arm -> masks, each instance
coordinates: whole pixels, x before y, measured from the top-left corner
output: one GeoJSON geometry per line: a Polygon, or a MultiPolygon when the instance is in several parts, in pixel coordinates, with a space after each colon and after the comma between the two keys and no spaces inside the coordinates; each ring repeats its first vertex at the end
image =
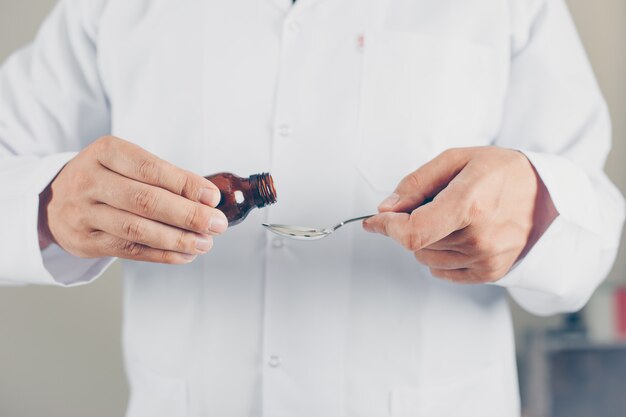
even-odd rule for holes
{"type": "Polygon", "coordinates": [[[219,190],[208,180],[176,167],[121,139],[105,136],[109,128],[109,114],[107,100],[98,75],[97,60],[97,18],[102,2],[98,0],[64,0],[49,18],[33,46],[15,55],[3,68],[0,76],[0,282],[21,285],[26,283],[69,285],[84,283],[94,279],[108,266],[114,257],[171,264],[186,264],[211,249],[213,235],[224,232],[228,224],[224,214],[214,208],[220,200],[219,190]]]}
{"type": "Polygon", "coordinates": [[[531,312],[544,315],[580,309],[609,271],[614,261],[624,219],[624,203],[622,197],[603,172],[604,161],[610,148],[610,128],[606,108],[567,11],[561,0],[536,1],[539,6],[531,11],[521,7],[531,2],[515,1],[520,16],[528,17],[528,24],[515,24],[514,43],[516,49],[512,61],[510,85],[505,105],[503,125],[494,147],[461,149],[447,151],[405,178],[392,197],[381,205],[382,214],[365,222],[366,229],[388,235],[413,252],[418,261],[430,267],[434,276],[460,283],[491,283],[508,288],[518,303],[531,312]],[[419,206],[434,197],[431,203],[419,206]]]}
{"type": "Polygon", "coordinates": [[[532,163],[550,195],[559,216],[525,257],[498,285],[508,287],[511,294],[522,307],[537,314],[549,314],[580,309],[609,272],[616,256],[624,218],[624,200],[603,171],[611,140],[610,122],[607,108],[565,5],[561,0],[543,0],[534,11],[520,14],[529,16],[529,24],[519,25],[520,29],[514,36],[514,44],[519,45],[512,62],[510,87],[505,108],[504,123],[496,145],[521,149],[532,163]],[[529,90],[534,95],[528,100],[529,90]]]}
{"type": "Polygon", "coordinates": [[[67,0],[61,2],[43,24],[34,43],[13,54],[0,69],[0,281],[15,284],[66,284],[88,281],[98,276],[110,263],[109,259],[84,260],[69,255],[54,245],[43,251],[39,247],[38,225],[39,195],[64,166],[83,145],[83,140],[97,138],[109,132],[109,111],[96,66],[96,45],[98,17],[104,2],[99,0],[87,1],[67,0]]]}

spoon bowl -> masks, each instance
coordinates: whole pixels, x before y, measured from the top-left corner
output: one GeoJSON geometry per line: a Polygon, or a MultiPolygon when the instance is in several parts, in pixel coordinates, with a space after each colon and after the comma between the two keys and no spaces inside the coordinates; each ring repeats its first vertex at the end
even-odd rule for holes
{"type": "Polygon", "coordinates": [[[350,219],[341,222],[332,227],[322,228],[316,228],[303,226],[299,226],[279,224],[263,224],[264,227],[270,231],[280,236],[296,240],[303,240],[310,241],[322,239],[334,233],[338,229],[346,224],[367,219],[375,215],[369,215],[350,219]]]}

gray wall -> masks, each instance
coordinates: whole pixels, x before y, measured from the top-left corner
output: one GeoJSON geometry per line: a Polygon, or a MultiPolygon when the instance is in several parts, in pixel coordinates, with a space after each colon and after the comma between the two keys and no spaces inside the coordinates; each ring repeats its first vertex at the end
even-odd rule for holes
{"type": "MultiPolygon", "coordinates": [[[[569,0],[570,7],[589,55],[610,108],[613,120],[614,134],[613,149],[607,164],[607,170],[609,174],[624,194],[626,194],[626,2],[622,0],[569,0]]],[[[626,284],[626,244],[622,244],[619,256],[610,281],[626,284]]]]}
{"type": "MultiPolygon", "coordinates": [[[[127,384],[123,371],[120,343],[121,303],[121,287],[120,266],[116,265],[101,279],[92,285],[68,290],[43,287],[10,288],[0,287],[0,417],[115,417],[124,415],[128,394],[127,384]]],[[[29,42],[43,19],[56,2],[55,0],[0,0],[0,62],[15,49],[29,42]]]]}
{"type": "MultiPolygon", "coordinates": [[[[66,290],[54,288],[29,287],[25,288],[0,288],[0,416],[21,417],[43,416],[50,417],[111,417],[123,415],[128,393],[122,367],[120,348],[121,293],[120,266],[116,266],[94,285],[66,290]]],[[[612,111],[615,128],[615,146],[608,165],[608,172],[624,192],[626,188],[626,145],[624,138],[626,131],[626,56],[624,47],[626,38],[626,3],[622,0],[568,0],[612,111]]],[[[28,42],[43,18],[56,1],[50,0],[0,0],[0,62],[15,48],[28,42]]],[[[556,319],[537,319],[516,309],[515,316],[518,335],[531,328],[541,328],[556,322],[556,319]]],[[[626,283],[626,250],[623,245],[620,258],[612,275],[612,282],[626,283]]]]}

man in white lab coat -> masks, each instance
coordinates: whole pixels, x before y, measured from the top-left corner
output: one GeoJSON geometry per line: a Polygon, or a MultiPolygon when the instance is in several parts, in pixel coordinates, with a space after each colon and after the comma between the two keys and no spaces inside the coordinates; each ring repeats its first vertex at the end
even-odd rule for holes
{"type": "Polygon", "coordinates": [[[613,265],[624,216],[623,200],[602,170],[611,143],[608,113],[563,0],[299,0],[186,1],[114,0],[61,0],[32,45],[14,54],[0,70],[0,280],[8,285],[37,284],[72,286],[94,281],[116,256],[133,260],[125,263],[124,352],[132,391],[128,417],[418,417],[514,417],[520,415],[513,336],[506,298],[507,291],[528,311],[543,315],[580,309],[613,265]],[[200,176],[226,170],[244,175],[269,170],[277,182],[280,203],[227,230],[224,216],[214,208],[220,193],[200,176]],[[361,227],[345,228],[330,238],[314,243],[285,241],[260,228],[262,222],[324,225],[377,210],[381,213],[361,227]]]}

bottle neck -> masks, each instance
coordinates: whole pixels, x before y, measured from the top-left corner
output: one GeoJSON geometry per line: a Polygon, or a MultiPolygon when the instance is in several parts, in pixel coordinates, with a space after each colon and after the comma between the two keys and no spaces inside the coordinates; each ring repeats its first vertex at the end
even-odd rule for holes
{"type": "Polygon", "coordinates": [[[259,174],[250,176],[249,179],[255,203],[258,209],[275,203],[277,199],[276,191],[274,186],[273,179],[269,173],[259,174]]]}

